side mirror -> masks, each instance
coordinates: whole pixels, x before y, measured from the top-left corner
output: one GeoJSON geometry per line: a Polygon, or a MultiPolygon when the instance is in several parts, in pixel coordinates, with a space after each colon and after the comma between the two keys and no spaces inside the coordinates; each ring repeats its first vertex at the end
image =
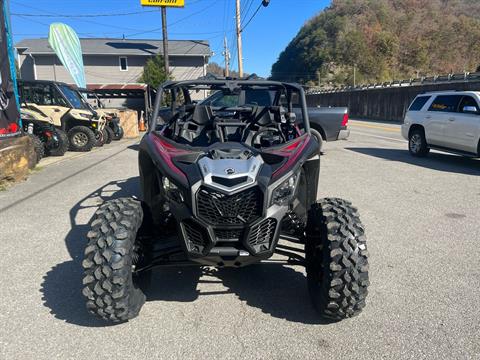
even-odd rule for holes
{"type": "Polygon", "coordinates": [[[469,113],[478,114],[479,112],[477,108],[478,107],[472,106],[464,106],[462,110],[465,113],[469,113]]]}

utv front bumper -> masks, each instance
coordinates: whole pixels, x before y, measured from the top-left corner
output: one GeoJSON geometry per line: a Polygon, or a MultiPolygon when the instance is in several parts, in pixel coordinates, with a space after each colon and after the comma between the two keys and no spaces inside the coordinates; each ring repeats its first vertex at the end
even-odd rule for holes
{"type": "Polygon", "coordinates": [[[263,260],[272,256],[279,238],[282,220],[286,213],[288,207],[275,205],[264,210],[265,196],[257,185],[233,194],[227,194],[215,189],[203,185],[195,192],[193,212],[184,204],[172,203],[170,209],[174,217],[178,220],[180,236],[184,247],[190,259],[204,265],[221,266],[242,266],[263,260]]]}

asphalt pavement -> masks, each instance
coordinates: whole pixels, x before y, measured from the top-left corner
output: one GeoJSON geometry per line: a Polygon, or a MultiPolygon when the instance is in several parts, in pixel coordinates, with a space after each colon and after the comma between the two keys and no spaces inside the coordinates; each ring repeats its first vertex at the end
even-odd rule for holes
{"type": "Polygon", "coordinates": [[[257,265],[239,269],[194,268],[158,270],[154,273],[153,283],[139,317],[125,324],[110,326],[94,318],[86,311],[81,289],[82,268],[81,263],[89,220],[100,203],[111,198],[139,195],[136,140],[113,143],[97,151],[43,166],[26,181],[0,193],[0,359],[293,359],[394,359],[480,359],[480,161],[437,152],[424,159],[411,158],[397,125],[379,123],[351,121],[351,139],[325,144],[320,185],[322,195],[348,198],[358,207],[367,232],[370,260],[370,286],[366,309],[357,317],[333,324],[322,324],[309,301],[303,268],[277,265],[257,265]]]}

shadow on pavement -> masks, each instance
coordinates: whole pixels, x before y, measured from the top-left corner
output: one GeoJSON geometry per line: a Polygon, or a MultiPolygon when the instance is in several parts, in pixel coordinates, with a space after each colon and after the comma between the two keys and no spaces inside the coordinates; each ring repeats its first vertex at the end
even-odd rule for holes
{"type": "Polygon", "coordinates": [[[396,161],[439,171],[470,175],[480,175],[480,160],[445,153],[431,152],[426,158],[418,158],[411,156],[408,150],[398,149],[374,148],[359,148],[347,147],[346,149],[355,152],[391,161],[396,161]]]}
{"type": "Polygon", "coordinates": [[[71,228],[65,239],[65,244],[72,260],[56,265],[44,276],[40,291],[43,295],[42,299],[46,307],[50,308],[52,314],[57,318],[75,324],[85,326],[108,326],[108,324],[95,318],[87,312],[84,298],[81,292],[82,288],[83,269],[81,264],[87,239],[86,235],[90,228],[89,224],[79,224],[76,219],[83,210],[96,210],[101,203],[108,200],[122,197],[139,196],[139,181],[136,177],[121,181],[115,181],[108,183],[79,201],[69,212],[71,228]]]}
{"type": "MultiPolygon", "coordinates": [[[[212,296],[212,307],[216,305],[214,297],[233,293],[250,306],[255,307],[272,316],[291,321],[312,324],[322,324],[310,302],[304,274],[293,269],[279,264],[268,263],[237,269],[218,269],[201,267],[163,268],[153,270],[151,286],[146,291],[147,301],[193,302],[201,296],[212,296]],[[217,291],[208,291],[209,284],[222,284],[228,289],[217,291]],[[201,291],[197,289],[201,283],[201,291]]],[[[108,183],[78,202],[70,211],[71,229],[65,239],[65,244],[72,259],[54,266],[44,277],[41,286],[42,299],[44,304],[56,318],[81,326],[92,327],[101,327],[111,325],[87,313],[82,288],[83,269],[81,264],[86,243],[86,235],[90,228],[89,224],[81,224],[77,222],[78,214],[85,210],[95,211],[100,204],[107,200],[129,196],[139,196],[139,179],[135,177],[124,181],[116,181],[108,183]]]]}
{"type": "MultiPolygon", "coordinates": [[[[248,305],[259,309],[263,312],[272,316],[294,322],[309,324],[324,324],[311,304],[307,288],[306,278],[304,274],[293,269],[279,264],[258,264],[239,269],[233,268],[216,269],[212,268],[196,268],[192,267],[156,269],[152,277],[152,284],[146,291],[147,301],[163,301],[192,302],[202,296],[220,296],[226,294],[234,294],[248,305]],[[221,284],[228,289],[224,290],[207,291],[209,284],[221,284]],[[202,290],[198,290],[198,284],[202,284],[202,290]]],[[[212,306],[215,306],[215,299],[212,297],[212,306]]]]}

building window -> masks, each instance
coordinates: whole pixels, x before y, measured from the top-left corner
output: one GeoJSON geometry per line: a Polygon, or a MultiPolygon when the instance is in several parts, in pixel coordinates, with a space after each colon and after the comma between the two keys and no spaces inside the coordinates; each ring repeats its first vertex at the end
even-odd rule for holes
{"type": "Polygon", "coordinates": [[[120,71],[128,71],[128,64],[127,57],[119,57],[120,71]]]}

